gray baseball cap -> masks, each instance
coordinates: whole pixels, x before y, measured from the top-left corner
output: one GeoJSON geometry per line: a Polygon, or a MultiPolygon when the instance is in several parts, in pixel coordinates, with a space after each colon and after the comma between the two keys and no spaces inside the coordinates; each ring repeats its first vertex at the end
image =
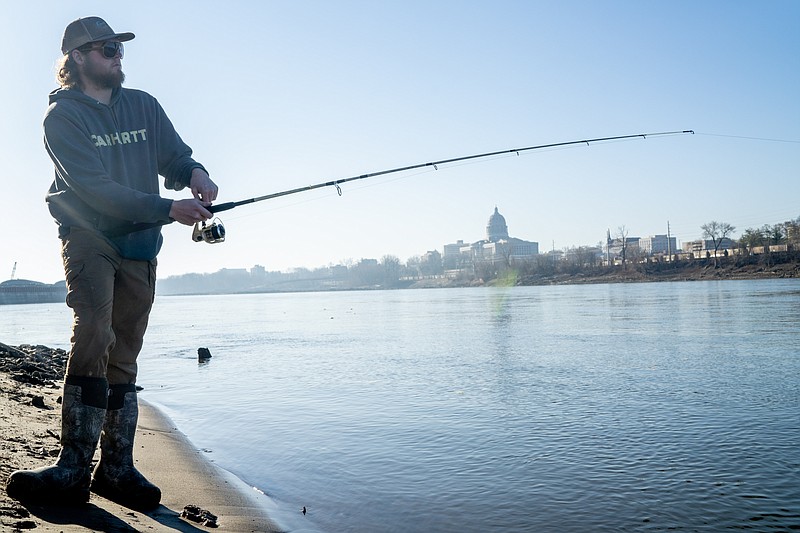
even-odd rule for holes
{"type": "Polygon", "coordinates": [[[101,41],[118,40],[122,42],[131,40],[136,36],[131,32],[119,33],[115,33],[107,23],[102,19],[98,17],[87,17],[85,18],[80,18],[70,23],[66,28],[63,36],[61,49],[64,54],[68,54],[70,51],[89,43],[101,41]]]}

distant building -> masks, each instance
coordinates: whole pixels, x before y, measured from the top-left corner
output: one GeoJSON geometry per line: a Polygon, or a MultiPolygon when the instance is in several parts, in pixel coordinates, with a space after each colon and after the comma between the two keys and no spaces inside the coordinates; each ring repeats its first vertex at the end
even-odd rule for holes
{"type": "Polygon", "coordinates": [[[436,250],[428,251],[421,256],[421,261],[429,263],[441,263],[442,255],[436,250]]]}
{"type": "Polygon", "coordinates": [[[229,277],[233,278],[247,276],[250,274],[246,268],[223,268],[217,272],[221,276],[229,277]]]}
{"type": "Polygon", "coordinates": [[[504,218],[495,206],[494,212],[490,217],[486,226],[486,238],[482,240],[468,244],[461,240],[451,244],[444,244],[443,262],[446,268],[457,268],[463,265],[465,261],[480,260],[492,262],[509,264],[515,260],[522,260],[531,258],[539,254],[538,242],[529,241],[509,236],[508,227],[504,218]]]}
{"type": "Polygon", "coordinates": [[[641,237],[626,237],[624,241],[620,238],[611,238],[610,232],[608,230],[605,250],[607,260],[610,264],[616,259],[621,259],[624,250],[627,258],[629,258],[637,252],[640,248],[641,237]]]}
{"type": "Polygon", "coordinates": [[[443,266],[445,270],[452,270],[460,268],[462,262],[461,251],[460,251],[464,244],[463,240],[459,240],[454,243],[444,245],[442,260],[443,266]]]}
{"type": "MultiPolygon", "coordinates": [[[[707,252],[713,253],[715,249],[713,239],[707,239],[705,240],[700,240],[690,241],[682,243],[682,248],[684,252],[699,254],[704,254],[707,252]]],[[[726,237],[719,241],[718,252],[734,248],[734,242],[730,239],[726,237]]]]}
{"type": "Polygon", "coordinates": [[[499,212],[496,206],[494,212],[490,217],[486,227],[486,240],[490,242],[498,242],[504,240],[508,240],[509,238],[508,228],[504,217],[499,212]]]}
{"type": "Polygon", "coordinates": [[[784,226],[786,229],[786,237],[789,242],[796,242],[800,241],[800,216],[798,220],[794,220],[785,222],[784,226]]]}
{"type": "Polygon", "coordinates": [[[675,237],[669,237],[666,235],[653,235],[639,239],[639,247],[646,255],[660,254],[675,253],[677,252],[676,239],[675,237]]]}

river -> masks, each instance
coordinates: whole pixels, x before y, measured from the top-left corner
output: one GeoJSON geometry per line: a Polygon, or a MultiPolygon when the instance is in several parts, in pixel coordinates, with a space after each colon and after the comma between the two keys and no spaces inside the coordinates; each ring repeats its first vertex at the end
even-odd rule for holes
{"type": "MultiPolygon", "coordinates": [[[[725,529],[782,530],[800,529],[800,282],[793,280],[732,281],[205,296],[157,296],[140,362],[141,395],[164,410],[208,458],[266,494],[278,521],[294,531],[350,532],[717,531],[725,529]],[[208,347],[213,356],[206,364],[197,362],[197,347],[208,347]]],[[[68,347],[70,315],[62,304],[0,306],[2,343],[68,347]]]]}

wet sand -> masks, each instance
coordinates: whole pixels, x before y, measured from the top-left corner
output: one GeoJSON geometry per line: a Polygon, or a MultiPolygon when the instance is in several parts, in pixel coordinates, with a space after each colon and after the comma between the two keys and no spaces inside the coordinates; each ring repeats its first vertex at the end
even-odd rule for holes
{"type": "Polygon", "coordinates": [[[9,498],[5,492],[5,482],[10,472],[53,464],[59,450],[61,386],[66,354],[60,350],[30,346],[11,347],[0,343],[0,531],[87,532],[182,531],[278,532],[279,528],[267,516],[268,499],[208,460],[156,409],[140,399],[140,414],[134,456],[137,468],[162,490],[161,506],[152,512],[143,513],[126,508],[93,494],[88,504],[76,507],[23,505],[9,498]],[[195,506],[216,516],[216,528],[180,516],[187,506],[195,506]]]}

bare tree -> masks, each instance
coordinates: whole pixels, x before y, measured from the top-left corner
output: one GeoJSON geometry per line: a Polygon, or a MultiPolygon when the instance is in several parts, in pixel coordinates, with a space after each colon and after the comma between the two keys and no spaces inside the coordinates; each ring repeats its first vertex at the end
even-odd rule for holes
{"type": "Polygon", "coordinates": [[[623,225],[617,229],[617,235],[620,241],[621,251],[621,255],[623,268],[626,268],[627,252],[627,237],[629,232],[626,227],[623,225]]]}
{"type": "Polygon", "coordinates": [[[401,261],[396,256],[392,255],[384,255],[381,260],[380,264],[383,271],[383,283],[384,287],[392,288],[398,285],[400,274],[401,261]]]}
{"type": "Polygon", "coordinates": [[[501,241],[495,243],[497,254],[502,258],[505,268],[511,268],[511,258],[513,247],[509,242],[501,240],[501,241]]]}
{"type": "Polygon", "coordinates": [[[717,252],[724,239],[728,238],[735,231],[735,227],[729,223],[723,222],[712,221],[702,225],[701,228],[703,231],[703,237],[707,239],[711,239],[714,246],[714,268],[718,268],[718,263],[717,252]]]}
{"type": "Polygon", "coordinates": [[[419,269],[421,274],[427,276],[438,275],[443,273],[443,264],[441,255],[437,250],[426,252],[425,256],[420,258],[419,269]]]}
{"type": "Polygon", "coordinates": [[[411,257],[407,259],[406,264],[406,275],[414,277],[418,277],[422,275],[422,260],[421,256],[417,255],[411,257]]]}

